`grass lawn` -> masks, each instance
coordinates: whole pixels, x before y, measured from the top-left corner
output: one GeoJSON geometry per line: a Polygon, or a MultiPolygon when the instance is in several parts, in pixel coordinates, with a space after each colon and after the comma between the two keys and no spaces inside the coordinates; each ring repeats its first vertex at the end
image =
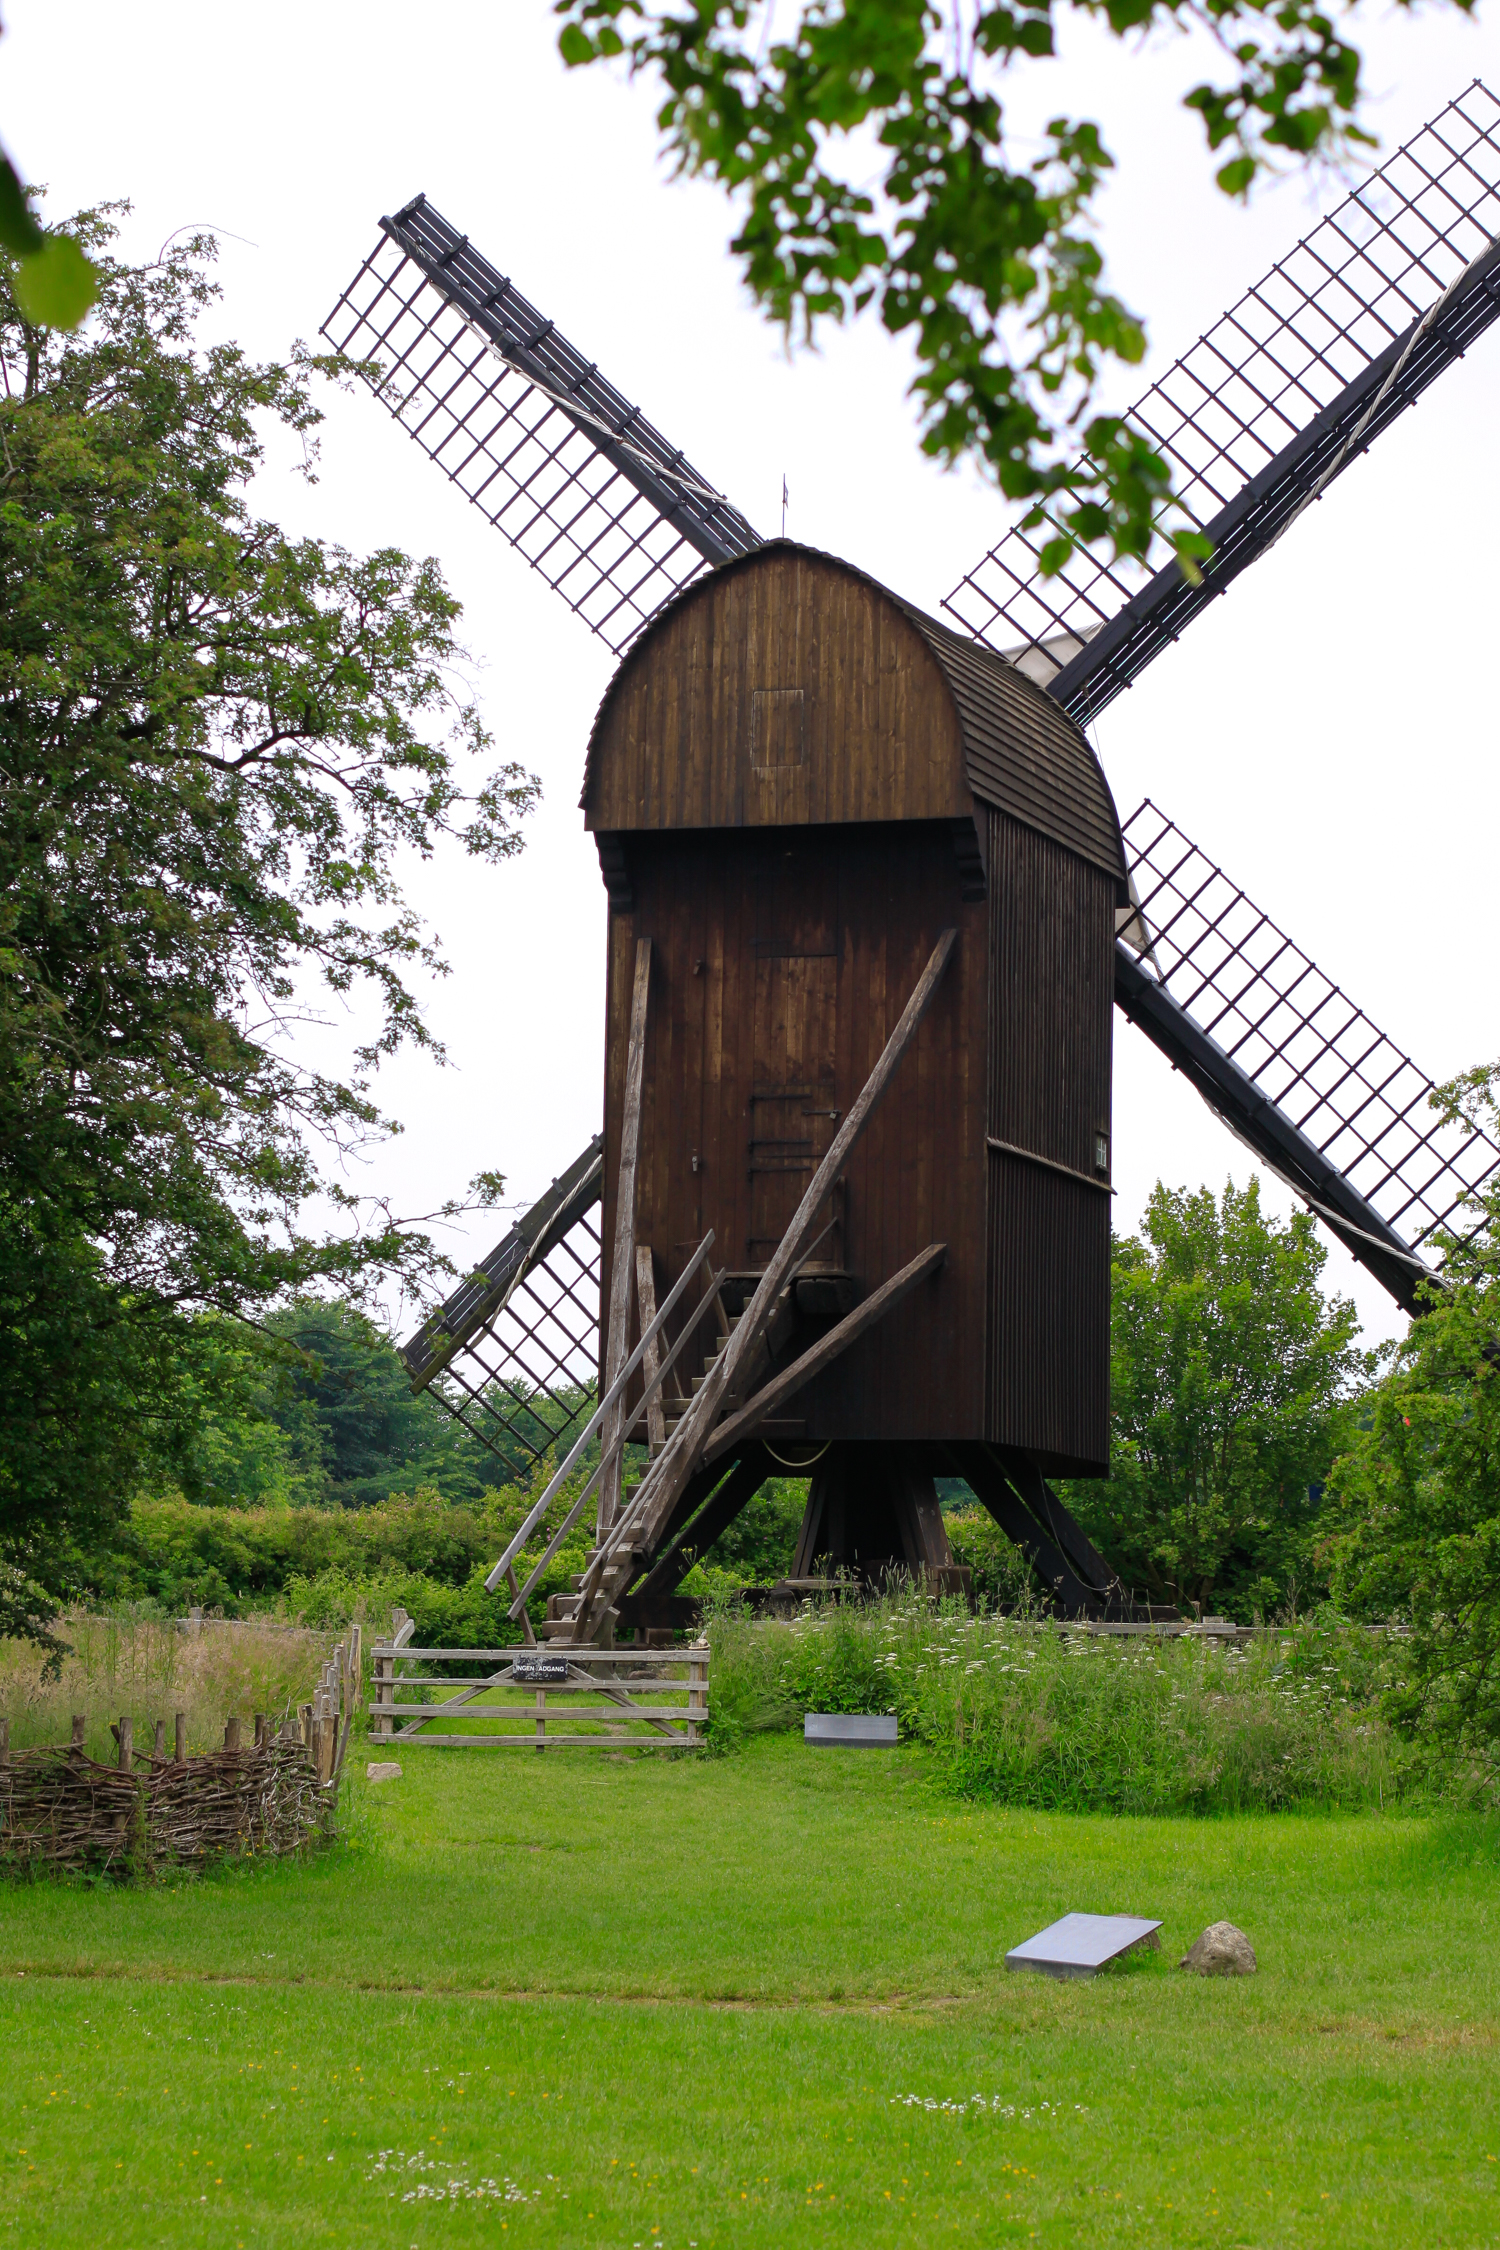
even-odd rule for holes
{"type": "Polygon", "coordinates": [[[151,1890],[0,1889],[0,1988],[6,2060],[0,2139],[0,2242],[283,2250],[288,2245],[598,2245],[620,2250],[775,2244],[1500,2244],[1500,1827],[1473,1819],[1267,1817],[1153,1822],[963,1809],[933,1794],[918,1755],[818,1751],[778,1736],[722,1761],[408,1750],[401,1782],[354,1791],[350,1840],[320,1860],[151,1890]],[[1161,1915],[1164,1947],[1086,1985],[1005,1973],[1005,1948],[1069,1907],[1161,1915]],[[1262,1962],[1256,1979],[1224,1982],[1180,1976],[1173,1964],[1204,1923],[1224,1916],[1248,1929],[1262,1962]]]}

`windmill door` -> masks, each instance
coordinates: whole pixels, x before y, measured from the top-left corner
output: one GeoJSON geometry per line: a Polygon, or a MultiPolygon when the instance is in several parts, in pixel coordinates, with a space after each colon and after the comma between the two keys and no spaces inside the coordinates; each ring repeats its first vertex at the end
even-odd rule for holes
{"type": "MultiPolygon", "coordinates": [[[[759,889],[750,968],[753,979],[753,1062],[748,1114],[748,1267],[758,1268],[768,1263],[833,1137],[840,1117],[836,1086],[839,954],[835,916],[819,913],[804,878],[809,873],[802,854],[778,853],[759,889]]],[[[837,1225],[813,1253],[814,1265],[842,1266],[842,1246],[837,1225]]],[[[836,1195],[826,1219],[837,1220],[839,1199],[836,1195]]]]}

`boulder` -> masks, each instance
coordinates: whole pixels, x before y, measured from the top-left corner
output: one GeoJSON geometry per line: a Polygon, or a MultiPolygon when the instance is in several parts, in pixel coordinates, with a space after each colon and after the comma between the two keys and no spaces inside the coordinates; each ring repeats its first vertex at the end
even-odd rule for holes
{"type": "Polygon", "coordinates": [[[1257,1973],[1256,1955],[1247,1937],[1232,1923],[1220,1920],[1206,1928],[1179,1963],[1179,1967],[1204,1975],[1243,1976],[1257,1973]]]}
{"type": "Polygon", "coordinates": [[[397,1762],[370,1762],[366,1769],[367,1779],[373,1783],[382,1783],[402,1776],[402,1766],[397,1762]]]}

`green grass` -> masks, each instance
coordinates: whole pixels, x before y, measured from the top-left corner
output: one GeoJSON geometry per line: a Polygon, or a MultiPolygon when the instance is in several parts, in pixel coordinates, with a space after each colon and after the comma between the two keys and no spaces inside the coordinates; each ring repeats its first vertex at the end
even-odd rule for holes
{"type": "Polygon", "coordinates": [[[319,1861],[140,1891],[16,1886],[0,1891],[0,1996],[8,2062],[0,2137],[0,2241],[103,2245],[620,2246],[820,2244],[1495,2244],[1500,2229],[1500,1824],[1465,1815],[1137,1820],[958,1806],[935,1795],[920,1755],[820,1751],[774,1736],[722,1761],[406,1750],[401,1782],[354,1792],[351,1840],[319,1861]],[[1004,1949],[1068,1907],[1161,1914],[1164,1949],[1086,1985],[1007,1975],[1004,1949]],[[1199,1928],[1222,1915],[1249,1930],[1262,1972],[1243,1983],[1196,1980],[1173,1966],[1199,1928]],[[434,2197],[453,2178],[495,2181],[499,2196],[434,2197]]]}

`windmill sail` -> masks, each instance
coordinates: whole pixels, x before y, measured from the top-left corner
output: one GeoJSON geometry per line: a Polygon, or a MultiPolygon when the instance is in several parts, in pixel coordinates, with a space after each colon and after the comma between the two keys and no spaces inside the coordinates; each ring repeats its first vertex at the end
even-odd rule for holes
{"type": "Polygon", "coordinates": [[[1217,322],[1132,409],[1128,418],[1171,464],[1184,513],[1216,549],[1199,586],[1188,585],[1175,562],[1157,572],[1080,552],[1053,578],[1041,576],[1038,557],[1050,530],[1011,530],[955,588],[943,606],[973,634],[1012,658],[1084,724],[1125,688],[1195,615],[1280,536],[1298,512],[1408,407],[1500,314],[1500,102],[1478,80],[1355,191],[1217,322]]]}
{"type": "Polygon", "coordinates": [[[603,1141],[597,1137],[401,1350],[414,1392],[435,1384],[445,1405],[484,1446],[523,1474],[576,1435],[592,1412],[597,1377],[600,1299],[600,1237],[594,1216],[602,1195],[603,1141]]]}
{"type": "Polygon", "coordinates": [[[438,465],[617,655],[660,604],[702,571],[761,544],[753,528],[622,394],[420,195],[382,225],[382,236],[320,331],[337,350],[360,362],[374,392],[438,465]]]}
{"type": "Polygon", "coordinates": [[[1433,1238],[1473,1227],[1469,1198],[1500,1168],[1500,1149],[1486,1134],[1445,1122],[1431,1104],[1433,1083],[1244,892],[1147,798],[1123,827],[1134,890],[1151,937],[1151,972],[1122,944],[1117,946],[1116,1000],[1241,1138],[1304,1199],[1407,1310],[1419,1310],[1419,1285],[1436,1267],[1433,1238]]]}

